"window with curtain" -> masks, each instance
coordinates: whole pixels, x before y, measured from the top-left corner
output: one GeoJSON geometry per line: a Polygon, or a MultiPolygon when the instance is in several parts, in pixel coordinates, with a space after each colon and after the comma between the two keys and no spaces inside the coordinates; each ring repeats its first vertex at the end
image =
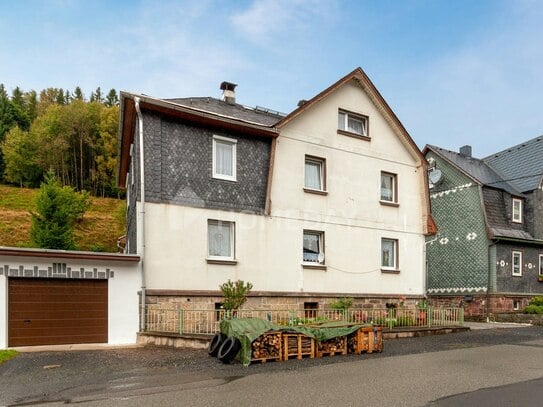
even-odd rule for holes
{"type": "Polygon", "coordinates": [[[397,202],[396,189],[396,175],[391,173],[381,172],[380,191],[380,201],[390,202],[394,203],[397,202]]]}
{"type": "Polygon", "coordinates": [[[236,180],[236,152],[237,142],[236,140],[214,135],[213,140],[213,177],[216,178],[234,181],[236,180]]]}
{"type": "Polygon", "coordinates": [[[324,255],[323,241],[324,233],[315,231],[308,231],[304,230],[303,239],[303,262],[319,263],[319,255],[324,255]]]}
{"type": "Polygon", "coordinates": [[[305,176],[304,187],[310,189],[322,191],[326,190],[325,189],[325,182],[324,177],[325,169],[324,167],[325,163],[324,159],[306,156],[305,161],[305,176]]]}
{"type": "Polygon", "coordinates": [[[397,254],[397,247],[398,245],[397,240],[393,239],[383,238],[381,241],[381,267],[388,269],[398,269],[397,254]]]}
{"type": "Polygon", "coordinates": [[[234,223],[230,222],[214,220],[208,220],[208,258],[229,259],[234,259],[234,223]]]}
{"type": "Polygon", "coordinates": [[[367,124],[368,122],[367,117],[342,110],[338,110],[338,129],[347,132],[366,137],[368,137],[367,124]]]}

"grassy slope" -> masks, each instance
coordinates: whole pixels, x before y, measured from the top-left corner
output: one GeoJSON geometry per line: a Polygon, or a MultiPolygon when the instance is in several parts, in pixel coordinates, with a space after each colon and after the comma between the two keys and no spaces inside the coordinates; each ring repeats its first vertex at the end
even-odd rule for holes
{"type": "Polygon", "coordinates": [[[17,352],[13,350],[0,350],[0,364],[16,356],[17,354],[17,352]]]}
{"type": "MultiPolygon", "coordinates": [[[[116,246],[117,238],[125,233],[124,213],[125,201],[116,199],[92,197],[92,204],[90,208],[85,214],[81,223],[77,225],[75,233],[77,246],[81,250],[91,250],[100,247],[109,252],[117,252],[116,246]]],[[[35,196],[38,190],[14,187],[0,184],[0,246],[27,247],[33,247],[29,237],[31,219],[29,211],[33,210],[35,196]]]]}

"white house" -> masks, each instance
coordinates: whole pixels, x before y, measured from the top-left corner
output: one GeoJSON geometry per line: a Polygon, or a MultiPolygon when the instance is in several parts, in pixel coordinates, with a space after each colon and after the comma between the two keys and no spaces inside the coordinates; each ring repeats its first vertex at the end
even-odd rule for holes
{"type": "Polygon", "coordinates": [[[251,108],[235,103],[235,84],[222,82],[222,99],[205,97],[163,100],[136,94],[121,92],[119,186],[128,188],[127,253],[138,253],[142,258],[144,279],[142,287],[147,302],[194,309],[214,309],[221,301],[219,285],[228,279],[250,281],[254,286],[247,308],[321,308],[339,297],[353,297],[357,306],[380,306],[403,295],[412,302],[425,294],[425,236],[435,232],[435,225],[430,215],[426,160],[396,116],[362,70],[357,68],[286,116],[263,108],[251,108]]]}

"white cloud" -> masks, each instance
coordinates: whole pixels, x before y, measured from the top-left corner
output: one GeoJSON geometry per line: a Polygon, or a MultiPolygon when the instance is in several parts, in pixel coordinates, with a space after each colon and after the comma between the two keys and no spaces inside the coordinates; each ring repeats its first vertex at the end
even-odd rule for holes
{"type": "Polygon", "coordinates": [[[272,41],[274,37],[290,37],[298,32],[314,28],[316,23],[315,18],[324,19],[333,18],[336,13],[336,6],[335,2],[320,0],[255,0],[249,8],[231,16],[231,21],[234,27],[240,34],[245,36],[250,40],[259,43],[264,43],[272,41]]]}

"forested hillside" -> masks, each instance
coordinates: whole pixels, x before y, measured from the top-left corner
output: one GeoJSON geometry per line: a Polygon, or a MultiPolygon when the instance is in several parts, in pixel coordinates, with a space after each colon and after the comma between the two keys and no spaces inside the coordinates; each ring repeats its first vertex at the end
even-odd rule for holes
{"type": "Polygon", "coordinates": [[[117,238],[125,233],[124,201],[116,198],[122,197],[122,191],[116,188],[115,173],[117,163],[118,95],[113,88],[104,96],[98,87],[87,100],[79,87],[72,92],[57,88],[47,88],[38,93],[34,90],[24,91],[17,86],[9,96],[4,86],[0,83],[0,246],[31,247],[37,244],[31,237],[31,212],[36,212],[35,201],[39,186],[47,174],[54,174],[62,185],[70,186],[77,191],[88,191],[91,195],[89,208],[73,227],[74,248],[83,250],[116,252],[117,238]]]}
{"type": "Polygon", "coordinates": [[[0,181],[26,187],[38,187],[47,172],[52,170],[62,183],[73,187],[77,190],[86,190],[96,196],[118,197],[120,193],[115,184],[115,179],[118,120],[118,95],[113,88],[105,97],[98,87],[87,100],[78,86],[73,93],[59,88],[47,88],[38,93],[34,90],[24,91],[16,87],[10,96],[0,83],[0,181]]]}
{"type": "MultiPolygon", "coordinates": [[[[75,225],[75,242],[78,250],[82,250],[116,252],[117,238],[125,233],[125,201],[117,199],[92,197],[90,207],[84,215],[82,220],[75,225]]],[[[21,247],[33,247],[30,236],[31,220],[30,212],[35,210],[34,204],[38,189],[15,187],[0,184],[0,246],[21,247]]]]}

